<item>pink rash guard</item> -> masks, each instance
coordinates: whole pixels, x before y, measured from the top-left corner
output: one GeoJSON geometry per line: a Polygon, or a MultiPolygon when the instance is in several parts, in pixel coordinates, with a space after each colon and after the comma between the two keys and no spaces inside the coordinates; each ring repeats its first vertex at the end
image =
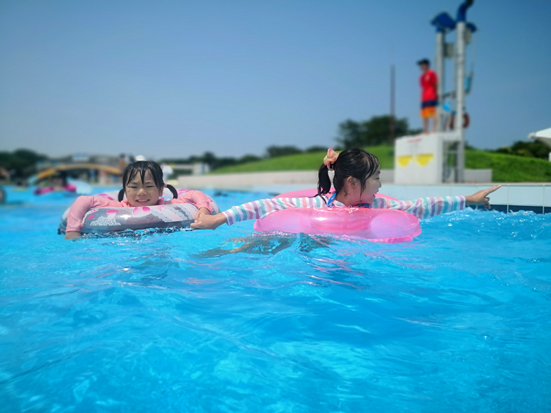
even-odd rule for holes
{"type": "MultiPolygon", "coordinates": [[[[83,219],[86,213],[93,208],[116,207],[132,207],[126,199],[121,202],[98,196],[79,196],[70,209],[67,219],[67,232],[80,232],[83,225],[83,219]]],[[[208,209],[211,215],[213,211],[212,202],[202,191],[191,190],[182,194],[176,199],[166,201],[162,198],[158,201],[156,205],[163,205],[185,203],[193,204],[197,209],[204,208],[208,209]]]]}

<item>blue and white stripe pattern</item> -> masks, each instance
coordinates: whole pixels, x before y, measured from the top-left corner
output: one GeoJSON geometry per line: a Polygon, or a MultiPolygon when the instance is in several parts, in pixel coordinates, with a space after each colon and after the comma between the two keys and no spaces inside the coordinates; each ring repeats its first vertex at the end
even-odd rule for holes
{"type": "Polygon", "coordinates": [[[464,209],[466,205],[464,196],[448,196],[444,197],[432,197],[422,198],[412,201],[396,201],[385,198],[375,198],[371,208],[396,209],[410,213],[421,219],[423,219],[439,215],[445,213],[464,209]]]}
{"type": "MultiPolygon", "coordinates": [[[[306,197],[302,198],[280,198],[264,199],[258,200],[233,207],[223,212],[226,217],[228,225],[232,225],[237,222],[253,219],[259,219],[267,215],[272,212],[290,208],[327,208],[325,200],[318,196],[313,198],[306,197]]],[[[372,208],[395,209],[410,213],[420,218],[427,218],[444,213],[461,210],[465,208],[465,196],[448,196],[446,197],[432,197],[422,198],[412,201],[395,201],[384,198],[376,198],[371,206],[372,208]]],[[[332,205],[341,207],[345,205],[338,201],[333,201],[332,205]]]]}

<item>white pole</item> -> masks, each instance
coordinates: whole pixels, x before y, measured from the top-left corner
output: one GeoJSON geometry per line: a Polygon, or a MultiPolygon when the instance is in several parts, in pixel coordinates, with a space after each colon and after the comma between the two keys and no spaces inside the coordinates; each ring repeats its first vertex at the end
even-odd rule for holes
{"type": "Polygon", "coordinates": [[[436,44],[435,67],[438,78],[437,86],[438,90],[437,122],[437,131],[440,132],[444,131],[443,113],[442,106],[444,102],[443,96],[444,90],[444,78],[445,58],[444,53],[445,41],[444,30],[438,30],[436,34],[436,44]]]}
{"type": "Polygon", "coordinates": [[[456,27],[456,54],[455,58],[456,74],[456,110],[454,122],[454,129],[459,136],[460,140],[458,144],[457,153],[457,160],[456,181],[461,183],[464,182],[465,157],[464,146],[464,134],[463,123],[464,111],[465,89],[464,81],[465,75],[465,35],[466,25],[465,21],[458,21],[456,27]]]}

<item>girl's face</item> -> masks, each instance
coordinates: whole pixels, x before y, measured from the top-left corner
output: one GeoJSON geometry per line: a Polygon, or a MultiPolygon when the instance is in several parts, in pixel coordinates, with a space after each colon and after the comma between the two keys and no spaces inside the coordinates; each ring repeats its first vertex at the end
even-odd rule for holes
{"type": "Polygon", "coordinates": [[[365,184],[365,188],[362,193],[361,183],[357,179],[350,177],[347,180],[345,187],[345,191],[344,201],[340,201],[347,205],[352,206],[363,204],[372,204],[378,191],[382,185],[380,181],[380,168],[377,168],[376,172],[368,178],[365,184]]]}
{"type": "Polygon", "coordinates": [[[159,199],[162,195],[162,188],[157,188],[152,176],[151,171],[147,170],[144,177],[144,182],[142,182],[140,174],[138,173],[126,184],[125,191],[126,197],[131,206],[135,207],[142,206],[152,206],[157,204],[159,199]]]}

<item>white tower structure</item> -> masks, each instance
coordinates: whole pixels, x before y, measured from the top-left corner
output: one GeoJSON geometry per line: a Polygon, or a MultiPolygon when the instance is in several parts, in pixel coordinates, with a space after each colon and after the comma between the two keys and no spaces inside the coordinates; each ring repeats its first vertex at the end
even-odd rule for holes
{"type": "Polygon", "coordinates": [[[466,37],[469,29],[466,26],[466,13],[468,8],[472,5],[474,0],[467,0],[458,8],[456,23],[456,52],[455,56],[456,82],[456,88],[455,123],[454,127],[459,139],[457,147],[456,165],[456,182],[464,182],[465,156],[465,145],[463,121],[465,110],[465,70],[466,48],[466,37]]]}

